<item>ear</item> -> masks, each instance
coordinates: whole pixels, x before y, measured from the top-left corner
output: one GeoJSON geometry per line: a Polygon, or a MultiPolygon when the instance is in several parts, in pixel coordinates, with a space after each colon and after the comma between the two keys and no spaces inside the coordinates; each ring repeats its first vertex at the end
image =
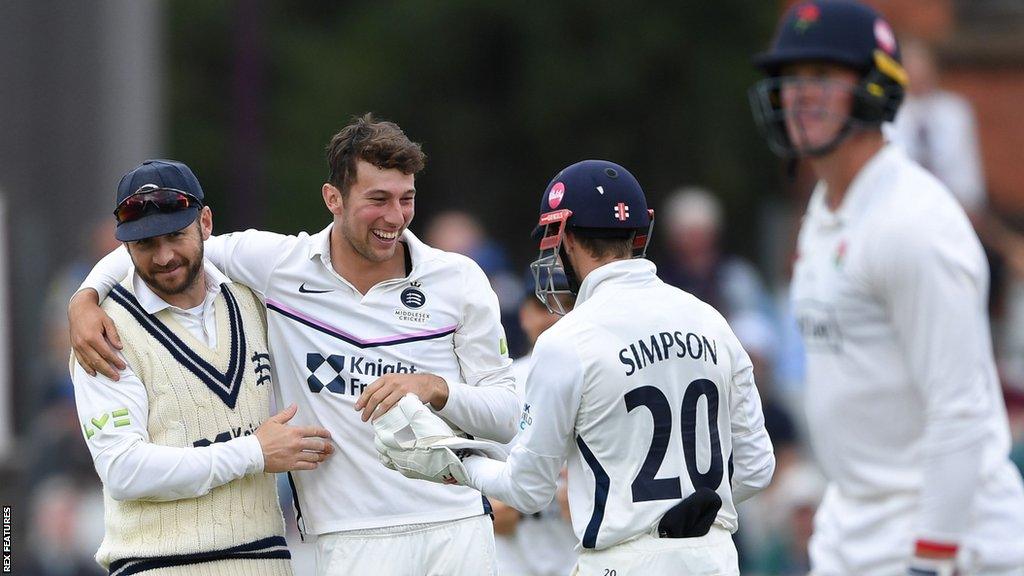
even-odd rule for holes
{"type": "Polygon", "coordinates": [[[199,226],[201,234],[201,239],[204,241],[210,237],[212,233],[212,211],[209,206],[205,206],[200,210],[199,222],[199,226]]]}
{"type": "Polygon", "coordinates": [[[577,240],[573,232],[568,228],[566,228],[563,235],[563,240],[562,242],[568,253],[569,252],[574,251],[577,245],[577,240]]]}
{"type": "Polygon", "coordinates": [[[325,183],[322,187],[322,195],[326,206],[331,213],[335,215],[340,215],[344,210],[344,203],[341,191],[331,183],[325,183]]]}

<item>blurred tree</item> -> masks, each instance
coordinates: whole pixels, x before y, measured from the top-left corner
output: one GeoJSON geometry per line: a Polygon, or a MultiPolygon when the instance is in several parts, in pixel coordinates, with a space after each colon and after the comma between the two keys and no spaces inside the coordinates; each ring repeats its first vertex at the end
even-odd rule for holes
{"type": "MultiPolygon", "coordinates": [[[[507,2],[471,0],[371,2],[239,0],[222,4],[191,0],[170,3],[171,108],[168,125],[172,151],[195,167],[210,190],[220,229],[259,226],[282,231],[317,230],[328,222],[318,190],[327,173],[322,151],[330,136],[353,116],[369,110],[399,123],[429,154],[427,171],[418,180],[419,198],[416,230],[441,209],[460,208],[477,213],[522,264],[533,254],[526,235],[535,222],[540,194],[556,170],[579,159],[597,157],[615,160],[631,169],[645,186],[654,206],[680,183],[701,183],[723,194],[733,230],[755,230],[757,204],[776,189],[777,169],[757,134],[746,103],[746,90],[756,77],[748,58],[767,44],[777,9],[775,4],[738,0],[622,3],[609,1],[507,2]],[[247,94],[236,89],[239,62],[252,63],[232,52],[243,48],[230,37],[238,33],[240,1],[258,5],[262,90],[247,94]],[[241,140],[263,159],[251,168],[262,172],[263,189],[231,193],[230,186],[250,185],[230,173],[239,122],[257,122],[260,141],[241,140]],[[257,222],[234,218],[227,198],[266,198],[266,206],[257,222]],[[257,118],[239,118],[238,110],[246,110],[257,118]]],[[[742,237],[737,250],[752,253],[757,238],[742,237]]]]}

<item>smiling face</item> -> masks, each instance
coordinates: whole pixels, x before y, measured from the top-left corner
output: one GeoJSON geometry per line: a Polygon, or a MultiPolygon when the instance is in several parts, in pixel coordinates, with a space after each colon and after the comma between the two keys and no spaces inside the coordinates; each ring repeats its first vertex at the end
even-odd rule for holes
{"type": "Polygon", "coordinates": [[[335,215],[335,224],[345,242],[359,258],[378,264],[388,261],[395,256],[399,237],[412,220],[414,215],[415,179],[414,174],[405,174],[397,169],[381,169],[361,159],[357,163],[356,178],[346,195],[330,184],[324,184],[324,196],[328,206],[335,215]]]}
{"type": "Polygon", "coordinates": [[[189,292],[203,293],[205,286],[200,280],[203,267],[203,241],[208,238],[212,230],[212,215],[208,207],[204,207],[196,221],[183,229],[168,234],[125,243],[130,255],[137,274],[141,277],[154,293],[170,303],[177,305],[183,295],[187,297],[189,292]]]}
{"type": "Polygon", "coordinates": [[[831,144],[841,133],[849,118],[853,103],[853,92],[860,77],[855,71],[842,66],[826,63],[811,62],[788,65],[782,69],[780,93],[788,137],[796,150],[802,153],[823,149],[831,144]]]}

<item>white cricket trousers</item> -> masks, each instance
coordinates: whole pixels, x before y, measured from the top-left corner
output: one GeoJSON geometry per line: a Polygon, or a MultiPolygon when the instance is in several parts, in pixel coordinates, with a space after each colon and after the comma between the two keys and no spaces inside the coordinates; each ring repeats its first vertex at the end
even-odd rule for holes
{"type": "Polygon", "coordinates": [[[603,550],[582,549],[573,576],[647,576],[662,575],[685,576],[739,576],[737,552],[729,531],[717,526],[713,526],[706,536],[691,538],[660,538],[645,534],[603,550]]]}
{"type": "Polygon", "coordinates": [[[487,514],[453,521],[331,533],[318,536],[316,544],[317,576],[492,576],[497,574],[492,520],[487,514]]]}

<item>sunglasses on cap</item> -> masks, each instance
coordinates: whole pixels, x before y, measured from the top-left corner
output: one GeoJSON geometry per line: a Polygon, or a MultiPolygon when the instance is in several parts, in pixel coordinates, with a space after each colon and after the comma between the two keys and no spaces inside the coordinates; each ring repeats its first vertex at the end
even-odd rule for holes
{"type": "Polygon", "coordinates": [[[152,184],[147,184],[121,202],[113,212],[118,223],[130,222],[141,218],[151,206],[162,213],[169,213],[181,211],[193,207],[201,208],[203,204],[196,196],[180,190],[168,188],[159,188],[152,184]]]}

